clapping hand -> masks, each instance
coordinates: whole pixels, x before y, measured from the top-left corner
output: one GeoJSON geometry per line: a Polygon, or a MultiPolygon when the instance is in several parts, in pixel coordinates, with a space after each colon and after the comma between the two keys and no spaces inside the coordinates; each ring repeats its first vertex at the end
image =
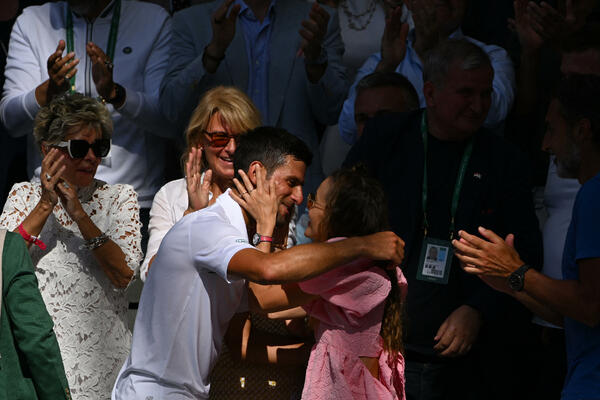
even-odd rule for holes
{"type": "Polygon", "coordinates": [[[381,45],[381,55],[382,59],[377,67],[377,71],[386,72],[394,72],[405,56],[407,45],[407,39],[409,28],[408,24],[402,22],[402,7],[400,6],[391,10],[386,18],[386,23],[381,45]]]}
{"type": "Polygon", "coordinates": [[[520,258],[514,247],[514,235],[508,235],[505,241],[492,231],[479,226],[479,232],[483,237],[483,239],[459,230],[460,240],[453,240],[452,243],[456,250],[456,256],[463,264],[463,268],[466,272],[477,275],[486,275],[502,277],[507,277],[524,263],[520,258]]]}
{"type": "Polygon", "coordinates": [[[75,53],[71,52],[62,57],[65,48],[65,44],[64,40],[60,40],[55,52],[50,55],[47,61],[47,69],[49,78],[46,96],[44,104],[48,103],[55,96],[63,93],[69,89],[69,79],[75,75],[77,71],[76,67],[79,62],[79,59],[75,58],[75,53]]]}
{"type": "Polygon", "coordinates": [[[215,58],[221,58],[232,41],[234,37],[236,28],[236,20],[241,8],[242,7],[238,4],[231,6],[235,0],[225,0],[219,8],[214,13],[211,18],[212,36],[211,44],[209,46],[211,51],[210,55],[215,58]]]}
{"type": "Polygon", "coordinates": [[[540,37],[545,41],[549,41],[557,44],[561,42],[563,38],[576,31],[576,19],[573,4],[573,0],[566,0],[566,7],[565,14],[563,14],[545,2],[538,4],[529,0],[527,4],[527,13],[531,26],[540,37]]]}
{"type": "Polygon", "coordinates": [[[104,52],[98,46],[91,42],[89,42],[86,46],[87,53],[92,63],[92,77],[99,95],[106,100],[114,98],[116,95],[116,91],[115,84],[113,80],[113,66],[112,62],[104,52]]]}
{"type": "Polygon", "coordinates": [[[302,21],[302,29],[299,30],[299,33],[302,38],[301,49],[305,56],[306,60],[313,62],[318,60],[322,50],[323,41],[327,32],[327,29],[330,16],[325,9],[315,2],[312,6],[309,12],[309,19],[302,21]]]}
{"type": "Polygon", "coordinates": [[[202,175],[201,168],[202,149],[195,147],[193,147],[190,152],[186,164],[186,182],[188,197],[188,208],[184,214],[184,215],[205,208],[209,202],[209,195],[212,178],[212,170],[207,170],[204,175],[204,180],[201,179],[202,175]]]}
{"type": "Polygon", "coordinates": [[[534,28],[534,24],[538,26],[538,22],[533,19],[527,11],[528,0],[514,0],[514,7],[515,19],[508,19],[509,29],[517,33],[521,45],[524,49],[533,50],[538,50],[542,45],[545,39],[538,33],[542,30],[540,26],[534,28]]]}
{"type": "Polygon", "coordinates": [[[61,151],[55,148],[51,148],[44,157],[41,164],[41,174],[40,176],[42,193],[41,196],[40,201],[47,204],[51,207],[54,207],[58,201],[58,194],[56,190],[56,186],[66,168],[65,163],[65,155],[62,154],[61,151]]]}
{"type": "Polygon", "coordinates": [[[63,179],[62,179],[55,185],[58,190],[58,196],[65,210],[72,220],[76,222],[88,215],[84,210],[78,197],[77,188],[63,179]]]}

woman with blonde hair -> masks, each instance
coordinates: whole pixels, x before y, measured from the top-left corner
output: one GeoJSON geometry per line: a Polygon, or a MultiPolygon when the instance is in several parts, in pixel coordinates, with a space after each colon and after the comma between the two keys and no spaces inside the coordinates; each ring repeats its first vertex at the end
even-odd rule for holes
{"type": "Polygon", "coordinates": [[[150,213],[149,238],[146,256],[140,270],[141,277],[144,281],[163,238],[170,228],[185,215],[210,205],[231,186],[234,173],[232,157],[236,149],[236,137],[260,125],[260,114],[250,99],[241,91],[233,87],[218,86],[206,92],[193,113],[186,131],[186,149],[182,157],[182,165],[186,177],[166,183],[155,195],[150,213]]]}
{"type": "MultiPolygon", "coordinates": [[[[187,148],[182,157],[182,165],[185,171],[185,178],[172,181],[163,186],[156,194],[150,213],[148,250],[141,268],[141,278],[145,279],[162,240],[170,228],[184,216],[214,203],[217,197],[233,185],[233,155],[236,149],[236,137],[260,125],[259,112],[248,97],[237,88],[219,86],[209,91],[203,96],[193,114],[186,131],[187,148]]],[[[302,342],[286,353],[290,355],[287,369],[266,365],[270,361],[262,358],[262,351],[266,346],[249,340],[250,332],[269,343],[277,338],[280,344],[297,344],[301,339],[291,337],[283,321],[271,321],[262,316],[239,313],[233,317],[227,335],[228,343],[232,345],[231,351],[225,347],[212,373],[210,399],[247,398],[260,398],[266,395],[273,395],[278,398],[290,398],[290,392],[301,391],[307,352],[298,348],[302,342]],[[242,361],[251,359],[264,365],[248,365],[242,361]],[[248,349],[248,357],[240,348],[248,349]],[[268,386],[274,382],[278,383],[276,387],[268,386]]],[[[290,223],[286,246],[293,242],[293,223],[290,223]]]]}

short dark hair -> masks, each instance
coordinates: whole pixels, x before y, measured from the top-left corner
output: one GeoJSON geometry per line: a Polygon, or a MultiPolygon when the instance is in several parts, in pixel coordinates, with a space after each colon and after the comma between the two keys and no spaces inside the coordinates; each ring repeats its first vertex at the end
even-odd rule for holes
{"type": "Polygon", "coordinates": [[[301,140],[284,129],[275,127],[262,126],[249,131],[244,135],[239,136],[236,150],[233,157],[235,175],[239,180],[238,170],[248,171],[251,163],[255,161],[261,162],[265,168],[268,176],[277,168],[285,163],[287,156],[291,156],[297,160],[305,163],[307,167],[310,165],[313,155],[307,145],[301,140]]]}
{"type": "Polygon", "coordinates": [[[450,65],[455,61],[459,61],[462,70],[471,70],[487,67],[493,68],[489,57],[480,47],[465,39],[446,39],[441,42],[426,54],[423,69],[423,78],[425,82],[429,81],[435,85],[441,87],[444,85],[450,65]]]}
{"type": "Polygon", "coordinates": [[[395,72],[375,72],[365,76],[357,83],[356,89],[357,97],[362,90],[385,87],[393,87],[398,88],[402,91],[405,103],[410,110],[418,109],[420,105],[418,94],[411,82],[403,75],[395,72]]]}
{"type": "Polygon", "coordinates": [[[383,187],[378,181],[368,175],[366,168],[359,164],[353,167],[335,171],[330,177],[333,185],[328,197],[325,207],[325,215],[322,228],[329,237],[341,237],[362,236],[382,231],[388,229],[388,204],[383,187]]]}
{"type": "Polygon", "coordinates": [[[594,141],[600,145],[600,76],[584,74],[570,74],[561,79],[557,88],[555,97],[558,101],[560,111],[569,124],[573,124],[582,119],[589,119],[594,138],[594,141]]]}

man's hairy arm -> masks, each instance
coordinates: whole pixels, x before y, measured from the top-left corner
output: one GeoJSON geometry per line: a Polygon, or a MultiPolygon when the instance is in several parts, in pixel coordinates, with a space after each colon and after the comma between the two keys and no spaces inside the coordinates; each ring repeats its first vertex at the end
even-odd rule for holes
{"type": "Polygon", "coordinates": [[[352,238],[330,243],[315,243],[297,246],[280,252],[267,254],[253,249],[244,249],[235,254],[231,259],[228,265],[228,273],[238,275],[255,282],[264,283],[283,283],[300,281],[311,278],[360,257],[364,257],[376,260],[388,260],[395,264],[400,264],[404,254],[404,242],[392,232],[382,232],[371,235],[352,238]]]}

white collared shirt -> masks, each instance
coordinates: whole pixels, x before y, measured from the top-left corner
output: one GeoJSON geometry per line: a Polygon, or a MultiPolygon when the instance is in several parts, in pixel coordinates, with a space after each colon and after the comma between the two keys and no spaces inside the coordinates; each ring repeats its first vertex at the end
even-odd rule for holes
{"type": "Polygon", "coordinates": [[[131,352],[120,372],[112,394],[112,400],[131,399],[144,399],[148,396],[158,399],[173,399],[208,398],[210,386],[208,378],[218,356],[226,329],[234,313],[247,310],[245,280],[228,274],[227,270],[230,259],[239,251],[252,247],[248,242],[246,227],[240,206],[230,197],[228,190],[211,206],[182,218],[164,237],[143,290],[135,325],[131,352]]]}

